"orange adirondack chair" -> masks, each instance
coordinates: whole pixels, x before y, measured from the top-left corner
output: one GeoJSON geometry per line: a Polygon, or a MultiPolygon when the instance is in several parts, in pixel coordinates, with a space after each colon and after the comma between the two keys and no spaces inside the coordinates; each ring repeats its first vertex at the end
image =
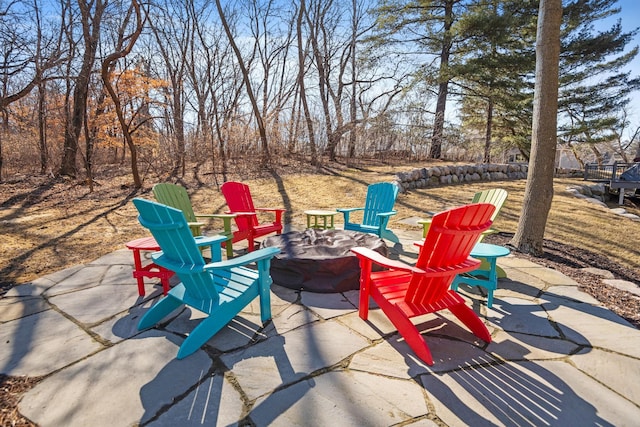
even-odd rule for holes
{"type": "Polygon", "coordinates": [[[361,273],[360,284],[359,315],[363,320],[367,320],[369,299],[370,295],[394,325],[417,356],[429,365],[433,365],[432,355],[424,339],[415,325],[411,322],[411,318],[448,309],[478,337],[487,342],[491,341],[490,333],[482,321],[458,293],[450,289],[450,285],[457,274],[473,270],[480,265],[479,261],[468,256],[482,233],[492,225],[491,217],[496,207],[487,203],[478,203],[460,207],[441,212],[434,216],[429,231],[421,248],[415,266],[411,266],[396,260],[391,260],[369,249],[360,247],[351,249],[360,260],[361,273]],[[372,272],[373,262],[389,270],[372,272]]]}
{"type": "Polygon", "coordinates": [[[225,183],[220,187],[229,209],[228,213],[236,215],[234,219],[236,224],[237,230],[233,232],[232,243],[247,239],[248,241],[248,251],[253,251],[255,243],[254,239],[274,232],[280,234],[282,230],[282,214],[287,210],[280,208],[255,208],[253,202],[249,187],[244,183],[230,181],[225,183]],[[259,224],[257,212],[273,212],[275,217],[273,222],[266,222],[259,224]]]}

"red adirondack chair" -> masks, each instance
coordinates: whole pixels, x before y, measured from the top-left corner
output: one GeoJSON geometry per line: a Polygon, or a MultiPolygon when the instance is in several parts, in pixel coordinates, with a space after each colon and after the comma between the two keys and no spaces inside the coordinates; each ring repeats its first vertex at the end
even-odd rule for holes
{"type": "Polygon", "coordinates": [[[255,243],[254,239],[274,232],[280,234],[282,230],[282,215],[287,209],[275,208],[255,208],[253,202],[249,187],[244,183],[230,181],[225,183],[220,187],[229,209],[228,213],[235,214],[235,221],[237,230],[233,232],[232,242],[244,240],[248,240],[248,251],[253,251],[255,243]],[[273,212],[275,217],[273,222],[267,222],[259,223],[257,212],[273,212]]]}
{"type": "Polygon", "coordinates": [[[415,266],[411,266],[396,260],[391,260],[369,249],[357,247],[352,249],[360,261],[361,272],[360,285],[359,314],[362,319],[367,320],[369,299],[370,295],[394,325],[417,356],[428,364],[433,365],[431,353],[424,339],[415,325],[411,322],[411,318],[448,309],[478,337],[487,342],[491,342],[491,336],[486,326],[460,295],[449,288],[452,281],[457,274],[473,270],[480,265],[479,261],[468,256],[482,233],[491,226],[491,216],[495,209],[493,205],[486,203],[477,203],[444,211],[434,216],[429,231],[421,248],[415,266]],[[372,272],[373,262],[389,270],[372,272]]]}

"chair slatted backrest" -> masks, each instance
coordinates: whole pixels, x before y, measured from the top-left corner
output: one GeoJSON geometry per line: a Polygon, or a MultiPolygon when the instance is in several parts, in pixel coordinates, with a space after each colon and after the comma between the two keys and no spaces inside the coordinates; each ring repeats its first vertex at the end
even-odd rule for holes
{"type": "Polygon", "coordinates": [[[496,218],[503,205],[507,198],[508,194],[506,190],[499,188],[482,191],[477,193],[473,197],[472,203],[489,203],[495,206],[496,208],[491,218],[492,222],[496,218]]]}
{"type": "Polygon", "coordinates": [[[390,212],[392,211],[398,194],[398,186],[392,183],[386,182],[382,182],[380,183],[372,184],[368,186],[367,194],[364,208],[362,224],[369,226],[380,226],[380,218],[377,214],[390,212]]]}
{"type": "Polygon", "coordinates": [[[442,274],[426,276],[413,275],[405,298],[406,302],[416,304],[430,304],[435,303],[445,296],[454,277],[467,264],[479,264],[479,262],[469,258],[469,254],[479,239],[482,232],[488,229],[492,225],[491,217],[495,210],[495,206],[488,203],[478,203],[455,208],[438,213],[434,216],[426,238],[418,256],[416,267],[440,272],[442,274]]]}
{"type": "Polygon", "coordinates": [[[186,218],[187,222],[196,222],[196,217],[188,194],[185,188],[179,185],[168,183],[159,183],[154,185],[152,190],[155,198],[159,203],[181,210],[186,218]]]}
{"type": "Polygon", "coordinates": [[[205,262],[188,226],[186,219],[182,211],[168,206],[144,199],[137,198],[132,201],[139,212],[139,220],[142,225],[149,229],[162,251],[162,255],[154,256],[154,263],[173,271],[178,275],[185,287],[187,295],[192,299],[204,301],[218,301],[219,296],[214,286],[211,274],[204,270],[205,262]]]}
{"type": "MultiPolygon", "coordinates": [[[[230,213],[245,212],[255,212],[255,208],[250,191],[249,186],[245,184],[238,182],[229,181],[224,183],[221,187],[222,194],[225,198],[230,213]]],[[[252,215],[250,216],[239,216],[235,218],[236,225],[240,231],[245,231],[250,229],[259,225],[257,215],[252,215]]]]}

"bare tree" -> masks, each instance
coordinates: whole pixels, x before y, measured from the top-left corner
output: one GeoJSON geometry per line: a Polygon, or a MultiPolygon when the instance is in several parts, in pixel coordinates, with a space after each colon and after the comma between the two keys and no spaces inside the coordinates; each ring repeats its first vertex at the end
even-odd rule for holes
{"type": "Polygon", "coordinates": [[[77,173],[76,162],[80,134],[86,119],[90,77],[96,58],[97,47],[99,42],[103,15],[108,5],[108,0],[93,0],[89,2],[85,0],[78,0],[82,30],[82,37],[84,44],[84,52],[79,72],[74,80],[75,84],[73,92],[73,102],[65,131],[64,145],[61,165],[59,174],[75,177],[77,173]]]}
{"type": "MultiPolygon", "coordinates": [[[[614,149],[622,158],[624,162],[630,162],[628,154],[631,150],[632,145],[637,142],[640,135],[640,125],[630,132],[630,137],[625,142],[624,137],[625,133],[630,125],[627,108],[623,107],[621,112],[621,116],[617,122],[617,128],[611,130],[614,137],[614,149]]],[[[633,158],[640,157],[640,142],[637,151],[633,156],[633,158]]]]}
{"type": "Polygon", "coordinates": [[[174,158],[173,174],[177,174],[181,170],[184,176],[186,159],[185,142],[185,81],[187,70],[187,58],[189,46],[192,41],[194,27],[193,16],[188,13],[189,1],[165,1],[152,10],[158,14],[148,21],[156,40],[156,47],[159,51],[163,60],[164,70],[170,83],[170,91],[168,95],[170,102],[170,121],[176,144],[176,152],[174,158]]]}
{"type": "Polygon", "coordinates": [[[309,146],[311,158],[311,164],[315,166],[318,164],[318,159],[313,122],[310,111],[307,98],[305,82],[306,57],[307,49],[303,47],[302,21],[306,13],[306,4],[305,0],[300,0],[300,4],[296,21],[298,56],[298,82],[300,101],[304,110],[305,120],[309,142],[309,146]]]}
{"type": "MultiPolygon", "coordinates": [[[[47,73],[56,67],[64,60],[61,42],[63,25],[52,25],[48,32],[44,27],[41,17],[41,9],[38,2],[34,1],[29,9],[28,3],[10,2],[0,9],[0,116],[5,129],[8,125],[9,115],[7,109],[9,105],[27,96],[36,86],[39,91],[38,124],[41,173],[44,173],[47,164],[45,122],[45,84],[48,77],[47,73]],[[15,22],[31,23],[32,28],[25,30],[25,25],[17,26],[15,22]],[[17,9],[23,5],[25,9],[17,9]]],[[[2,150],[2,142],[0,138],[0,181],[2,176],[3,155],[2,150]]],[[[60,2],[63,10],[64,3],[60,2]]]]}
{"type": "Polygon", "coordinates": [[[270,156],[268,140],[264,120],[256,100],[255,94],[252,86],[250,76],[241,52],[235,40],[219,0],[216,0],[216,7],[229,42],[234,52],[236,59],[241,70],[245,88],[250,101],[253,113],[258,129],[262,146],[261,155],[261,166],[266,167],[270,162],[270,156]]]}
{"type": "Polygon", "coordinates": [[[293,42],[296,13],[284,3],[267,0],[263,2],[259,0],[250,0],[248,18],[256,54],[256,63],[253,67],[260,72],[254,72],[255,88],[261,92],[261,114],[265,122],[265,126],[269,132],[269,139],[272,145],[282,140],[282,118],[285,105],[289,103],[296,88],[296,79],[291,76],[290,65],[292,61],[289,57],[293,42]]]}
{"type": "Polygon", "coordinates": [[[137,0],[131,0],[131,5],[125,16],[119,33],[121,36],[116,47],[116,51],[110,54],[103,60],[101,68],[101,75],[106,89],[114,103],[116,114],[126,142],[131,154],[131,162],[132,174],[134,181],[134,186],[137,190],[142,187],[142,181],[138,172],[137,159],[137,149],[132,137],[132,130],[125,119],[120,101],[115,91],[111,82],[111,72],[114,63],[128,55],[131,51],[142,31],[143,25],[142,14],[137,0]],[[135,16],[136,24],[134,31],[128,35],[124,35],[124,31],[128,27],[132,14],[135,16]]]}
{"type": "Polygon", "coordinates": [[[555,154],[557,141],[557,125],[560,41],[560,28],[563,10],[561,0],[540,0],[537,30],[535,88],[532,131],[532,148],[521,216],[514,236],[511,242],[519,251],[537,256],[543,254],[543,241],[547,220],[553,197],[553,185],[555,154]]]}

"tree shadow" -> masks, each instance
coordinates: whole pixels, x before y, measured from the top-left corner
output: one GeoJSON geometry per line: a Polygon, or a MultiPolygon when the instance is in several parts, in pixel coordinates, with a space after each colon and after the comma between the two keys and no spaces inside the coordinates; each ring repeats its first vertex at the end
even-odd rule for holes
{"type": "MultiPolygon", "coordinates": [[[[179,395],[174,397],[171,403],[158,409],[157,396],[166,393],[167,387],[172,381],[171,376],[175,374],[175,367],[171,366],[179,361],[172,361],[159,372],[153,380],[142,387],[140,391],[140,398],[145,411],[140,421],[142,426],[152,421],[156,425],[198,426],[203,425],[256,425],[250,419],[256,397],[248,396],[234,373],[234,365],[248,360],[269,359],[265,364],[276,366],[282,384],[266,392],[269,395],[302,381],[314,381],[308,379],[308,373],[295,371],[284,349],[285,337],[277,332],[275,327],[267,325],[270,336],[258,343],[252,342],[243,347],[220,354],[206,351],[214,361],[208,372],[200,372],[199,378],[192,378],[193,385],[179,395]]],[[[258,407],[265,405],[269,408],[273,403],[268,396],[258,407]]],[[[284,402],[278,398],[278,405],[291,405],[295,402],[284,402]]],[[[270,424],[270,420],[260,417],[260,423],[270,424]]],[[[257,325],[253,325],[256,331],[264,329],[257,325]]],[[[251,322],[244,321],[244,326],[249,327],[251,322]]],[[[298,395],[296,399],[301,399],[304,395],[298,395]]]]}

